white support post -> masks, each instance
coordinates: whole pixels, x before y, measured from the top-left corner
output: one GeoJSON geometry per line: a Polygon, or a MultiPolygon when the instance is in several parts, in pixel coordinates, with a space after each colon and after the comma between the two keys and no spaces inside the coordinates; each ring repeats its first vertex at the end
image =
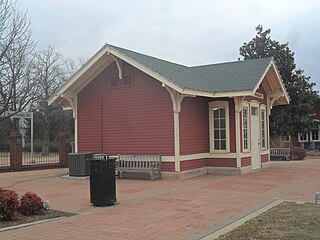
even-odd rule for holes
{"type": "Polygon", "coordinates": [[[64,97],[69,103],[71,107],[73,112],[74,124],[75,143],[75,153],[79,152],[78,151],[78,127],[77,110],[77,94],[74,95],[64,94],[61,96],[64,97]]]}
{"type": "Polygon", "coordinates": [[[176,172],[180,172],[180,121],[179,117],[181,109],[181,104],[185,96],[186,97],[196,97],[194,96],[181,94],[178,92],[167,86],[163,84],[163,88],[164,86],[170,94],[173,105],[174,121],[174,139],[175,159],[175,170],[176,172]]]}
{"type": "Polygon", "coordinates": [[[240,145],[241,147],[241,143],[240,120],[240,113],[242,110],[242,103],[244,99],[244,97],[234,97],[235,109],[235,118],[236,130],[235,128],[236,134],[236,156],[237,167],[240,168],[241,166],[241,150],[240,145]]]}

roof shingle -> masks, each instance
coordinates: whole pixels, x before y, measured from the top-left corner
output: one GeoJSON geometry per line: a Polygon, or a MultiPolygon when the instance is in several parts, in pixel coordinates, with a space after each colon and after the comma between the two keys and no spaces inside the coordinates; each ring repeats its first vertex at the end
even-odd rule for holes
{"type": "Polygon", "coordinates": [[[119,52],[136,61],[155,72],[161,75],[174,84],[184,89],[195,90],[214,93],[221,92],[251,91],[255,88],[270,65],[272,61],[272,58],[264,58],[215,64],[190,67],[174,63],[157,58],[125,49],[111,45],[106,45],[114,50],[119,52]]]}

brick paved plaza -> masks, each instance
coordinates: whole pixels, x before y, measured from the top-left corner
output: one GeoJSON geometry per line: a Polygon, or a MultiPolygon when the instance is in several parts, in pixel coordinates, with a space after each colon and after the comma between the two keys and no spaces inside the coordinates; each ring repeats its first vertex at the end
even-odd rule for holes
{"type": "Polygon", "coordinates": [[[49,200],[53,209],[79,213],[79,215],[50,222],[8,231],[0,232],[0,239],[12,240],[23,239],[92,239],[199,239],[244,216],[278,199],[314,202],[315,192],[320,191],[320,158],[313,157],[303,161],[277,162],[272,162],[270,168],[257,172],[236,176],[207,175],[185,180],[159,180],[117,179],[117,195],[118,203],[114,206],[101,208],[92,206],[89,201],[89,180],[62,177],[67,174],[68,169],[43,170],[25,172],[5,173],[0,173],[0,186],[5,187],[10,186],[20,194],[29,191],[34,191],[44,199],[49,200]]]}

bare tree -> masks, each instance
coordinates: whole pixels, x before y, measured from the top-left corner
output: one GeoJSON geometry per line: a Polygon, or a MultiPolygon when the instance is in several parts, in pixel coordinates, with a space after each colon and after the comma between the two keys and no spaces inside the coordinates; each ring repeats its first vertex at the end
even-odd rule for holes
{"type": "Polygon", "coordinates": [[[31,71],[32,61],[31,54],[34,50],[35,44],[31,39],[32,33],[30,29],[30,23],[25,13],[16,9],[15,1],[7,0],[0,0],[0,122],[12,115],[3,115],[8,109],[14,112],[21,111],[28,107],[36,97],[37,87],[35,80],[32,76],[31,71]]]}
{"type": "Polygon", "coordinates": [[[34,56],[35,59],[33,69],[35,69],[33,73],[37,80],[39,89],[39,93],[37,105],[36,107],[41,119],[42,137],[42,153],[45,155],[49,153],[49,141],[50,125],[53,115],[57,113],[57,109],[52,107],[48,105],[48,100],[66,80],[69,75],[68,73],[71,69],[67,69],[67,65],[61,54],[55,51],[54,47],[49,47],[42,51],[36,52],[34,56]]]}

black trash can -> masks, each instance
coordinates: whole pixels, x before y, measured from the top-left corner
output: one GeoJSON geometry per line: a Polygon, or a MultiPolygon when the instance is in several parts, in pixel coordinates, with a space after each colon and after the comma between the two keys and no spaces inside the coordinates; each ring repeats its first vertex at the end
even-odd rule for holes
{"type": "Polygon", "coordinates": [[[98,206],[107,206],[114,205],[116,201],[116,187],[115,166],[117,158],[108,156],[107,154],[98,154],[93,156],[93,159],[90,160],[90,201],[93,205],[98,206]]]}

